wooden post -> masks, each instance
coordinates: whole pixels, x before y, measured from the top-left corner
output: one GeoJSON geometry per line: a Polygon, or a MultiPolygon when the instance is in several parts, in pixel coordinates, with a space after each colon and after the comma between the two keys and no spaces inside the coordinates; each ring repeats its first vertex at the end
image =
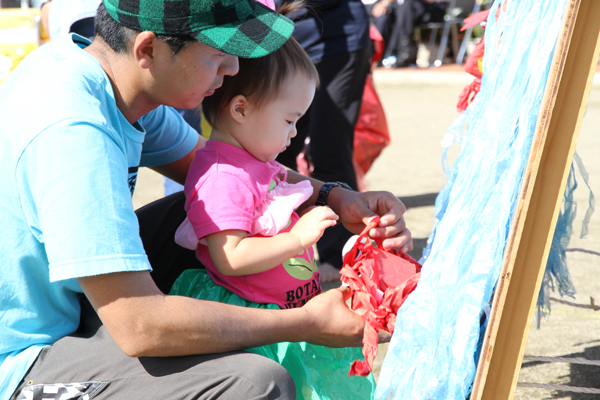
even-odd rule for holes
{"type": "Polygon", "coordinates": [[[517,381],[538,296],[560,208],[565,187],[600,50],[600,0],[567,0],[562,30],[557,43],[534,135],[530,156],[524,175],[518,204],[505,250],[503,265],[496,291],[470,400],[491,399],[512,399],[517,381]]]}

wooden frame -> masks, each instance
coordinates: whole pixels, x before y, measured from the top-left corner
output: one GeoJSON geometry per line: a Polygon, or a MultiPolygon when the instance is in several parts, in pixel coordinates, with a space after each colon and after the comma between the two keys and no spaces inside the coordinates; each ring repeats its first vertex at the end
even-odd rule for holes
{"type": "Polygon", "coordinates": [[[494,299],[470,400],[491,399],[509,399],[513,397],[542,280],[565,187],[600,50],[600,0],[567,0],[562,29],[556,47],[535,131],[530,155],[523,179],[519,200],[505,250],[503,264],[494,299]]]}

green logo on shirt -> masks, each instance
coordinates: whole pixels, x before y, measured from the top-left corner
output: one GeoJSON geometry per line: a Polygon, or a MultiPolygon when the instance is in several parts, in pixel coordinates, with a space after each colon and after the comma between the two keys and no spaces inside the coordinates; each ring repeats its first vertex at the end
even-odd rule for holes
{"type": "Polygon", "coordinates": [[[296,279],[305,280],[311,279],[314,273],[318,271],[318,268],[315,262],[311,257],[310,252],[304,250],[299,253],[297,257],[292,258],[284,262],[283,265],[288,274],[296,279]]]}

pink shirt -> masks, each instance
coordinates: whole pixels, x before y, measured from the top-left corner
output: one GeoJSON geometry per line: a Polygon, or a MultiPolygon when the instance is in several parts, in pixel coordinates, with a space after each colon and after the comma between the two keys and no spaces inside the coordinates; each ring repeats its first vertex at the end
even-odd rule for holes
{"type": "MultiPolygon", "coordinates": [[[[209,234],[226,230],[243,230],[251,233],[257,216],[254,211],[263,206],[269,190],[285,179],[286,173],[282,166],[274,161],[266,163],[258,160],[244,150],[222,142],[208,141],[206,145],[198,151],[189,171],[185,186],[187,216],[198,238],[202,239],[209,234]]],[[[247,300],[259,303],[276,303],[282,308],[295,308],[304,305],[308,300],[321,292],[318,269],[315,262],[312,248],[301,252],[295,257],[274,268],[260,273],[241,276],[222,276],[211,261],[208,249],[201,241],[196,250],[196,255],[206,268],[208,273],[215,282],[247,300]]],[[[299,218],[296,213],[292,212],[289,222],[280,232],[287,232],[292,228],[299,218]]]]}

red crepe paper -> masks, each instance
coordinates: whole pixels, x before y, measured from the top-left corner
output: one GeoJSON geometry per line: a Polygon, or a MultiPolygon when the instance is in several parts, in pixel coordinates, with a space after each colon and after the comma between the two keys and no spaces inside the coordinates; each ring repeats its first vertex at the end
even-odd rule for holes
{"type": "Polygon", "coordinates": [[[461,32],[473,27],[485,21],[487,18],[489,14],[490,10],[484,10],[486,11],[481,11],[468,17],[463,20],[464,24],[462,28],[460,30],[461,32]]]}
{"type": "Polygon", "coordinates": [[[474,100],[480,89],[481,85],[481,79],[483,71],[480,67],[482,64],[482,60],[485,50],[484,40],[481,40],[467,59],[465,66],[465,71],[474,76],[475,78],[473,82],[469,86],[465,87],[459,97],[457,108],[458,112],[462,112],[465,111],[469,104],[474,100]]]}
{"type": "Polygon", "coordinates": [[[341,270],[341,281],[348,285],[353,291],[351,309],[366,320],[363,341],[363,353],[365,361],[355,360],[351,366],[348,375],[366,376],[372,371],[373,363],[378,351],[378,332],[381,328],[393,335],[397,312],[408,296],[416,287],[420,277],[421,265],[408,255],[395,250],[384,250],[380,239],[376,241],[376,247],[368,236],[368,232],[379,224],[379,217],[372,220],[363,231],[351,250],[344,256],[344,264],[341,270]]]}
{"type": "Polygon", "coordinates": [[[457,108],[458,112],[464,112],[474,99],[479,91],[481,86],[481,78],[475,78],[473,82],[468,86],[464,88],[462,92],[459,96],[459,100],[457,104],[457,108]]]}

